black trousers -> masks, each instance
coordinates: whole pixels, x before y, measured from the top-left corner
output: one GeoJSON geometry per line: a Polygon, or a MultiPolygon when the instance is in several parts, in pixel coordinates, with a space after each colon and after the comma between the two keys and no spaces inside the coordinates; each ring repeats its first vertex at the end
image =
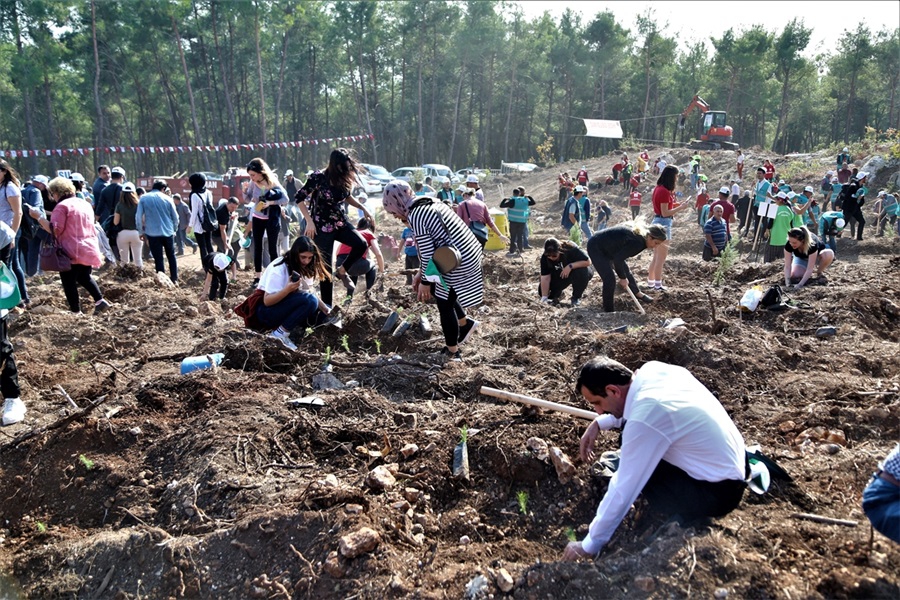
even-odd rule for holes
{"type": "MultiPolygon", "coordinates": [[[[333,258],[334,242],[338,241],[351,247],[351,251],[343,263],[345,270],[349,268],[366,253],[368,246],[364,238],[358,233],[354,227],[349,224],[332,232],[322,232],[317,230],[314,240],[320,252],[329,276],[333,271],[333,258]]],[[[331,278],[320,282],[321,300],[331,307],[333,298],[333,282],[331,278]]]]}
{"type": "Polygon", "coordinates": [[[203,231],[194,231],[194,237],[199,248],[200,258],[202,263],[207,254],[209,254],[213,252],[211,237],[211,232],[203,231]]]}
{"type": "Polygon", "coordinates": [[[267,245],[270,261],[279,256],[277,244],[280,231],[280,218],[274,218],[271,216],[267,219],[252,218],[252,225],[253,244],[254,260],[254,268],[257,273],[261,272],[263,268],[263,236],[267,236],[267,245]]]}
{"type": "Polygon", "coordinates": [[[0,392],[3,398],[20,398],[20,389],[18,381],[18,373],[12,345],[8,335],[8,315],[0,319],[0,363],[2,363],[2,370],[0,370],[0,392]]]}
{"type": "Polygon", "coordinates": [[[102,294],[96,282],[92,277],[92,267],[86,265],[72,264],[69,271],[60,273],[60,277],[64,293],[70,308],[72,312],[80,312],[80,301],[78,289],[79,285],[85,288],[96,303],[103,298],[102,294]]]}
{"type": "MultiPolygon", "coordinates": [[[[548,298],[552,300],[558,300],[565,289],[572,286],[572,301],[580,300],[584,293],[593,274],[589,268],[585,267],[572,270],[568,278],[551,278],[548,298]]],[[[538,285],[538,294],[541,294],[540,282],[538,285]]]]}
{"type": "Polygon", "coordinates": [[[671,515],[677,515],[685,519],[692,519],[704,517],[721,517],[735,509],[740,502],[746,485],[743,480],[728,480],[716,482],[703,481],[692,478],[683,470],[665,461],[660,461],[641,493],[653,511],[671,515]]]}
{"type": "Polygon", "coordinates": [[[457,294],[453,288],[450,288],[447,300],[439,298],[433,294],[435,284],[431,284],[423,283],[422,285],[432,285],[432,293],[438,307],[442,331],[445,339],[445,343],[448,347],[458,345],[459,337],[459,320],[466,317],[466,313],[459,303],[457,294]]]}
{"type": "Polygon", "coordinates": [[[843,211],[844,217],[846,221],[851,227],[851,237],[854,233],[853,221],[855,220],[857,225],[855,234],[857,240],[863,240],[863,229],[866,223],[860,207],[853,203],[852,207],[848,206],[844,206],[843,211]]]}

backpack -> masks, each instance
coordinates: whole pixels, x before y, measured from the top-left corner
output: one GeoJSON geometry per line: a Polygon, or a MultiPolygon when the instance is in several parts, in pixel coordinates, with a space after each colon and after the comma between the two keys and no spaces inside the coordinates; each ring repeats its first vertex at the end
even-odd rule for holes
{"type": "Polygon", "coordinates": [[[211,233],[219,229],[218,218],[216,214],[216,210],[208,200],[205,194],[203,195],[192,193],[192,196],[196,195],[199,198],[203,205],[201,211],[201,222],[204,232],[211,233]]]}
{"type": "Polygon", "coordinates": [[[576,220],[580,221],[580,209],[577,200],[576,201],[573,195],[566,201],[561,217],[560,226],[569,231],[573,225],[569,218],[569,210],[573,203],[574,203],[576,211],[576,220]]]}

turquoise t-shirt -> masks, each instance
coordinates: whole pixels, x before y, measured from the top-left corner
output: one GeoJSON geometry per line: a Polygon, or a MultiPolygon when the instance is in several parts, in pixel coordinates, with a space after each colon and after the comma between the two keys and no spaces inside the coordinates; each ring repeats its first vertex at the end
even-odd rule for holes
{"type": "Polygon", "coordinates": [[[757,183],[755,190],[754,207],[758,207],[762,203],[766,202],[768,192],[771,187],[771,182],[765,179],[762,181],[757,183]]]}

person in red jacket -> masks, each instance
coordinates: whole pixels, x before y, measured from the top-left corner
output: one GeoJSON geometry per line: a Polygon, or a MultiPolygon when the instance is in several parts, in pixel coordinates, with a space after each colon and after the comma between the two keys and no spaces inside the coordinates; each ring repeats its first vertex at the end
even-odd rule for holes
{"type": "Polygon", "coordinates": [[[771,182],[774,178],[775,168],[771,161],[765,158],[763,165],[765,172],[765,179],[771,182]]]}
{"type": "Polygon", "coordinates": [[[588,172],[586,170],[586,166],[582,166],[582,168],[577,172],[576,177],[578,184],[587,187],[589,180],[588,172]]]}

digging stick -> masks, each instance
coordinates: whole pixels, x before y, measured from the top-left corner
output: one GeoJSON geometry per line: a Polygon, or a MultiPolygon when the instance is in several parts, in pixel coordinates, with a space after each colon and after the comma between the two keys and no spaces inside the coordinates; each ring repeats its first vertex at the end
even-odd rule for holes
{"type": "Polygon", "coordinates": [[[858,521],[837,519],[809,513],[792,513],[791,517],[805,519],[820,523],[846,526],[851,527],[855,527],[858,525],[858,521]]]}
{"type": "Polygon", "coordinates": [[[636,297],[634,293],[630,288],[630,286],[626,286],[625,288],[627,292],[633,301],[637,308],[640,314],[645,314],[645,310],[640,303],[636,297]]]}
{"type": "Polygon", "coordinates": [[[587,420],[592,420],[596,419],[598,415],[594,412],[552,402],[532,397],[484,386],[479,389],[481,394],[506,400],[510,400],[525,404],[562,412],[587,420]]]}

